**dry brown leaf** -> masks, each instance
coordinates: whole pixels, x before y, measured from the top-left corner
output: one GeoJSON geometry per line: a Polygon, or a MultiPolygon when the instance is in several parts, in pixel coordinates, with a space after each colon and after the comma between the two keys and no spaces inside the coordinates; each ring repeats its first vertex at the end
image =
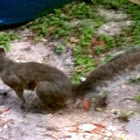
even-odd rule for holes
{"type": "Polygon", "coordinates": [[[89,98],[84,98],[83,101],[83,107],[85,110],[89,110],[91,105],[91,99],[89,98]]]}
{"type": "Polygon", "coordinates": [[[5,109],[1,111],[0,110],[0,114],[2,114],[9,111],[11,108],[9,107],[5,109]]]}
{"type": "Polygon", "coordinates": [[[94,129],[94,131],[93,129],[91,133],[94,134],[100,134],[102,129],[102,127],[98,127],[94,129]]]}
{"type": "Polygon", "coordinates": [[[105,46],[105,42],[101,40],[99,43],[100,45],[105,46]]]}
{"type": "Polygon", "coordinates": [[[105,128],[106,127],[105,124],[101,123],[93,123],[94,125],[98,127],[105,128]]]}
{"type": "Polygon", "coordinates": [[[77,127],[73,127],[68,130],[68,132],[72,133],[73,132],[78,133],[78,127],[76,126],[77,127]]]}

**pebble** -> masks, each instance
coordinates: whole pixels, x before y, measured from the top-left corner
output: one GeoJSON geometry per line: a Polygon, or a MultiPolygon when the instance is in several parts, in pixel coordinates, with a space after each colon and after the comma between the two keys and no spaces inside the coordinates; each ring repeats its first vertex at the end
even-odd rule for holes
{"type": "Polygon", "coordinates": [[[91,124],[82,124],[84,125],[80,125],[79,128],[81,131],[86,132],[91,132],[92,130],[96,128],[97,127],[91,124]]]}

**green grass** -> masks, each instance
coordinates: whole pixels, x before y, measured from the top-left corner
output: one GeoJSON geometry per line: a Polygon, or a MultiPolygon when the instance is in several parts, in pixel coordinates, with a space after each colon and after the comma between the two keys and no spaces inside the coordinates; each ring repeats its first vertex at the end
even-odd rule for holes
{"type": "Polygon", "coordinates": [[[131,18],[133,22],[133,26],[125,29],[124,30],[120,36],[117,37],[119,38],[121,43],[122,43],[121,45],[122,47],[123,42],[126,42],[124,41],[129,39],[127,38],[131,38],[131,41],[129,43],[131,42],[132,45],[139,45],[140,43],[140,13],[139,15],[140,6],[138,5],[136,5],[132,3],[127,0],[100,0],[102,1],[98,0],[93,0],[93,4],[94,3],[97,5],[101,4],[102,5],[107,9],[111,9],[122,10],[128,14],[132,15],[131,16],[131,18]]]}
{"type": "Polygon", "coordinates": [[[48,36],[53,35],[57,38],[62,37],[66,38],[67,37],[74,36],[78,37],[83,31],[85,29],[88,27],[92,26],[93,27],[100,26],[97,24],[101,24],[99,20],[97,18],[95,23],[95,18],[96,18],[94,13],[96,13],[96,11],[94,7],[94,5],[87,5],[86,3],[82,2],[77,2],[79,3],[73,2],[69,4],[60,9],[55,10],[54,12],[46,15],[46,16],[39,18],[32,22],[31,22],[23,27],[26,28],[28,28],[35,32],[36,34],[36,36],[44,37],[48,36]],[[78,23],[77,26],[72,25],[72,21],[73,23],[75,19],[78,23]],[[88,19],[88,23],[87,21],[88,19]]]}
{"type": "Polygon", "coordinates": [[[14,33],[0,33],[0,46],[3,47],[8,51],[10,50],[10,43],[13,39],[14,40],[20,39],[19,35],[18,35],[14,33]]]}
{"type": "Polygon", "coordinates": [[[63,53],[63,52],[65,48],[63,45],[58,45],[56,48],[55,52],[57,53],[55,54],[59,54],[63,53]]]}
{"type": "Polygon", "coordinates": [[[140,103],[140,94],[139,94],[135,96],[134,99],[135,101],[140,103]]]}

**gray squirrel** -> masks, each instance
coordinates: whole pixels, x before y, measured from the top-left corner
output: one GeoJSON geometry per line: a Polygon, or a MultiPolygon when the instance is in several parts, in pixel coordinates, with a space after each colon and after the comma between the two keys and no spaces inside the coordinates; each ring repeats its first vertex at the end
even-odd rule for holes
{"type": "Polygon", "coordinates": [[[130,70],[140,63],[140,48],[136,48],[132,49],[131,50],[121,54],[114,58],[108,63],[101,66],[97,68],[92,72],[91,73],[84,82],[82,82],[78,85],[72,85],[70,81],[66,75],[63,72],[56,68],[49,65],[34,62],[20,63],[15,62],[6,57],[5,50],[2,48],[0,48],[0,76],[3,82],[14,90],[19,98],[20,98],[22,102],[21,107],[24,107],[25,103],[25,100],[23,95],[24,89],[33,90],[35,90],[38,96],[44,105],[48,107],[53,109],[62,108],[66,103],[68,99],[74,99],[78,97],[83,97],[90,92],[94,91],[98,85],[106,80],[113,78],[115,75],[119,74],[120,71],[125,71],[126,69],[130,70]]]}

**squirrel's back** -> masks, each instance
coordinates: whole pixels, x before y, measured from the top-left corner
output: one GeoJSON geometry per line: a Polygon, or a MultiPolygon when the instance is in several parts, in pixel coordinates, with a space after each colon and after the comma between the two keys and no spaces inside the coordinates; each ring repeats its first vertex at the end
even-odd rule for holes
{"type": "Polygon", "coordinates": [[[51,83],[55,83],[61,88],[62,86],[63,90],[65,88],[67,88],[67,90],[70,90],[71,86],[71,83],[69,79],[63,72],[56,68],[49,65],[37,63],[35,62],[22,63],[18,63],[14,62],[16,64],[12,65],[12,68],[11,68],[14,72],[25,84],[32,83],[32,86],[34,82],[34,86],[39,82],[46,81],[53,82],[51,83]]]}

